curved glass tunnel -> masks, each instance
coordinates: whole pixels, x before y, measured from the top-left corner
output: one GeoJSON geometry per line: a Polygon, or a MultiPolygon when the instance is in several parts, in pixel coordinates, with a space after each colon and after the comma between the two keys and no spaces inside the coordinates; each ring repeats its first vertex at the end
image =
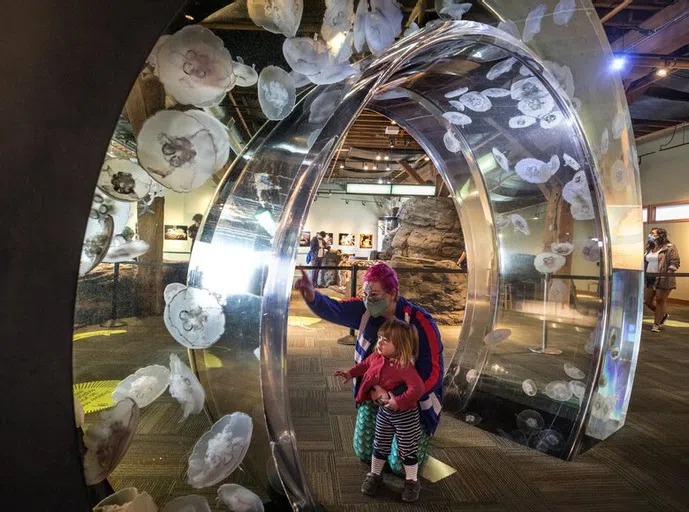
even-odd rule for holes
{"type": "Polygon", "coordinates": [[[625,257],[640,244],[642,230],[636,159],[627,130],[603,149],[591,144],[616,113],[628,119],[617,86],[578,89],[581,107],[537,54],[503,32],[481,24],[464,22],[437,24],[403,41],[374,62],[354,81],[313,89],[283,121],[266,126],[236,161],[215,196],[190,261],[189,284],[222,295],[227,322],[224,335],[213,347],[189,353],[204,384],[212,419],[237,410],[251,414],[258,427],[264,420],[268,430],[256,428],[244,466],[257,478],[265,481],[272,469],[271,454],[294,509],[317,508],[299,456],[299,447],[290,416],[286,379],[286,341],[287,313],[300,232],[318,187],[344,134],[364,107],[378,111],[408,130],[429,154],[456,203],[467,246],[469,266],[467,306],[457,352],[446,356],[446,412],[461,415],[469,422],[566,460],[580,451],[582,440],[604,439],[623,425],[638,352],[641,279],[640,261],[625,257]],[[573,287],[586,287],[591,301],[563,317],[573,287]],[[625,173],[624,187],[620,187],[610,164],[619,160],[625,173]],[[458,89],[481,92],[469,101],[457,103],[458,89]],[[538,109],[556,106],[557,115],[537,121],[538,109]],[[205,365],[209,355],[222,360],[222,365],[205,365]],[[614,108],[595,113],[599,101],[614,108]]]}

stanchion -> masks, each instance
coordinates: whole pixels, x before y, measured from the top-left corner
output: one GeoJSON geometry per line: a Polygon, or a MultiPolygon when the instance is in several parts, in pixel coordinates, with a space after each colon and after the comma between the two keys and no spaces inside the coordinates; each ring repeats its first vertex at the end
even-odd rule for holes
{"type": "MultiPolygon", "coordinates": [[[[356,297],[357,291],[357,278],[358,266],[354,263],[351,268],[350,293],[351,297],[356,297]]],[[[338,344],[352,346],[356,345],[356,338],[354,329],[350,328],[349,334],[345,336],[338,339],[337,342],[338,344]]]]}
{"type": "Polygon", "coordinates": [[[540,348],[529,348],[530,351],[534,353],[538,353],[550,355],[558,355],[562,354],[562,350],[547,347],[548,331],[548,325],[547,321],[548,311],[548,285],[550,277],[550,274],[544,274],[543,312],[542,340],[540,348]]]}
{"type": "Polygon", "coordinates": [[[113,278],[113,286],[111,308],[111,312],[110,319],[105,322],[100,324],[101,327],[110,328],[110,329],[114,328],[123,327],[127,325],[127,323],[122,321],[117,320],[117,293],[119,278],[119,263],[114,263],[113,278]]]}

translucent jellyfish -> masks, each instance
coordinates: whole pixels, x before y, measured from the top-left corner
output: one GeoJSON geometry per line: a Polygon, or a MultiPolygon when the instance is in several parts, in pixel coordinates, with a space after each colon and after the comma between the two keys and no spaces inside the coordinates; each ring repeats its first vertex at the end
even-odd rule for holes
{"type": "Polygon", "coordinates": [[[254,23],[272,33],[282,34],[286,37],[294,37],[297,31],[301,21],[303,10],[303,0],[247,0],[247,4],[248,14],[254,23]]]}
{"type": "Polygon", "coordinates": [[[511,329],[502,328],[500,329],[495,329],[490,332],[485,336],[483,340],[486,345],[490,347],[493,347],[509,338],[512,332],[511,329]]]}
{"type": "Polygon", "coordinates": [[[457,100],[450,100],[449,102],[451,106],[457,110],[457,111],[461,112],[465,111],[465,105],[461,102],[457,100]]]}
{"type": "Polygon", "coordinates": [[[295,104],[296,98],[296,89],[289,74],[280,68],[275,66],[267,66],[260,73],[258,82],[259,102],[263,113],[271,120],[280,120],[285,118],[292,110],[295,104]]]}
{"type": "Polygon", "coordinates": [[[571,213],[572,217],[576,220],[593,220],[595,216],[592,203],[589,199],[589,201],[577,202],[571,204],[571,213]]]}
{"type": "Polygon", "coordinates": [[[526,77],[533,76],[533,74],[531,70],[525,65],[521,65],[519,69],[519,74],[522,76],[526,77]]]}
{"type": "Polygon", "coordinates": [[[104,262],[113,263],[126,261],[130,261],[144,254],[149,250],[150,246],[147,241],[139,240],[126,241],[121,235],[117,235],[113,239],[107,252],[105,257],[103,259],[104,262]]]}
{"type": "Polygon", "coordinates": [[[257,347],[253,352],[254,356],[260,361],[260,347],[257,347]]]}
{"type": "MultiPolygon", "coordinates": [[[[366,42],[373,55],[379,55],[394,43],[396,35],[395,32],[399,28],[401,32],[401,17],[399,26],[393,25],[390,20],[383,15],[380,11],[374,10],[366,14],[365,23],[365,32],[366,42]]],[[[371,0],[371,4],[375,3],[371,0]]],[[[390,0],[388,3],[392,3],[390,0]]]]}
{"type": "Polygon", "coordinates": [[[357,52],[362,52],[366,38],[365,28],[366,24],[366,16],[368,12],[368,0],[359,0],[357,5],[353,27],[354,39],[354,47],[357,52]]]}
{"type": "Polygon", "coordinates": [[[547,429],[539,432],[533,442],[533,448],[544,453],[557,452],[561,450],[564,445],[564,440],[561,434],[557,431],[553,429],[547,429]]]}
{"type": "Polygon", "coordinates": [[[520,412],[517,416],[517,425],[519,429],[527,435],[531,435],[542,430],[545,422],[541,414],[534,410],[530,409],[527,409],[520,412]]]}
{"type": "Polygon", "coordinates": [[[572,253],[574,248],[573,244],[569,242],[562,242],[558,243],[551,243],[551,251],[557,254],[561,255],[566,256],[572,253]]]}
{"type": "Polygon", "coordinates": [[[518,231],[527,236],[531,234],[529,226],[527,222],[521,215],[517,214],[511,214],[510,219],[516,231],[518,231]]]}
{"type": "Polygon", "coordinates": [[[451,123],[455,125],[464,126],[472,123],[472,119],[468,116],[462,113],[458,112],[447,112],[442,115],[446,119],[451,123]]]}
{"type": "Polygon", "coordinates": [[[541,273],[546,274],[557,272],[566,263],[566,259],[564,256],[550,252],[543,252],[535,256],[534,264],[535,268],[541,273]]]}
{"type": "Polygon", "coordinates": [[[121,233],[128,221],[131,211],[132,203],[112,199],[99,192],[95,192],[89,214],[89,219],[104,221],[110,218],[113,223],[113,233],[121,233]]]}
{"type": "Polygon", "coordinates": [[[587,179],[584,171],[577,171],[569,182],[567,182],[563,188],[563,197],[567,202],[571,204],[585,202],[591,202],[590,192],[587,179]]]}
{"type": "Polygon", "coordinates": [[[590,334],[584,348],[585,352],[590,355],[594,355],[593,354],[595,350],[597,340],[596,339],[597,335],[597,331],[593,330],[590,334]]]}
{"type": "Polygon", "coordinates": [[[521,115],[510,118],[508,124],[510,128],[514,129],[525,128],[531,126],[536,123],[537,119],[530,116],[521,115]]]}
{"type": "Polygon", "coordinates": [[[494,146],[491,150],[495,160],[501,168],[505,171],[509,171],[509,162],[507,158],[500,150],[495,147],[494,146]]]}
{"type": "Polygon", "coordinates": [[[322,92],[309,106],[309,123],[321,124],[325,122],[332,114],[339,103],[339,99],[342,93],[341,89],[322,92]]]}
{"type": "Polygon", "coordinates": [[[195,445],[188,462],[189,466],[187,471],[188,483],[195,488],[201,488],[215,485],[229,476],[241,463],[248,449],[252,433],[252,420],[249,415],[239,412],[224,416],[217,421],[208,432],[204,433],[195,445]]]}
{"type": "Polygon", "coordinates": [[[264,507],[262,501],[256,494],[242,486],[237,484],[223,484],[218,489],[218,496],[220,500],[230,510],[236,512],[264,512],[264,507]]]}
{"type": "Polygon", "coordinates": [[[574,94],[575,90],[573,74],[568,66],[559,64],[553,61],[545,61],[546,68],[550,71],[557,81],[564,94],[574,102],[575,101],[574,94]]]}
{"type": "Polygon", "coordinates": [[[482,420],[481,416],[475,413],[463,413],[465,414],[461,415],[459,419],[462,420],[468,424],[472,425],[476,425],[480,424],[482,420]]]}
{"type": "Polygon", "coordinates": [[[206,348],[214,344],[223,335],[225,328],[225,317],[223,309],[216,296],[207,290],[199,288],[185,287],[174,295],[166,304],[163,316],[165,325],[175,340],[187,348],[196,349],[206,348]]]}
{"type": "Polygon", "coordinates": [[[568,383],[569,382],[565,381],[558,380],[547,383],[545,388],[545,392],[548,397],[554,400],[561,401],[568,401],[573,395],[568,383]]]}
{"type": "Polygon", "coordinates": [[[613,120],[612,125],[612,133],[614,139],[619,139],[627,128],[627,124],[626,117],[623,111],[618,113],[613,120]]]}
{"type": "Polygon", "coordinates": [[[481,92],[484,96],[497,98],[510,96],[510,91],[506,89],[502,88],[488,88],[481,92]]]}
{"type": "Polygon", "coordinates": [[[495,218],[495,226],[497,230],[501,230],[506,228],[506,227],[510,225],[511,221],[510,217],[505,215],[497,215],[495,218]]]}
{"type": "Polygon", "coordinates": [[[311,84],[312,83],[307,76],[296,72],[292,70],[289,75],[293,82],[296,89],[301,88],[311,84]]]}
{"type": "Polygon", "coordinates": [[[291,69],[307,76],[316,74],[322,71],[329,63],[328,48],[326,44],[323,40],[317,40],[307,37],[296,37],[287,39],[283,43],[283,54],[291,69]]]}
{"type": "Polygon", "coordinates": [[[203,410],[205,398],[205,393],[203,388],[194,373],[181,361],[177,355],[171,353],[170,358],[170,366],[169,389],[170,395],[176,399],[183,406],[183,414],[182,421],[192,414],[197,414],[203,410]]]}
{"type": "Polygon", "coordinates": [[[211,509],[205,497],[197,495],[189,495],[187,496],[179,497],[169,502],[162,508],[160,512],[211,512],[211,509]]]}
{"type": "Polygon", "coordinates": [[[555,6],[553,16],[553,22],[557,25],[567,25],[573,16],[576,8],[576,0],[560,0],[558,4],[555,6]]]}
{"type": "Polygon", "coordinates": [[[579,163],[572,157],[566,153],[563,153],[563,160],[566,166],[567,166],[571,168],[575,171],[579,171],[581,167],[579,163]]]}
{"type": "Polygon", "coordinates": [[[492,106],[490,99],[486,96],[479,92],[474,91],[470,91],[459,97],[459,101],[465,105],[469,109],[476,112],[485,112],[489,110],[492,106]]]}
{"type": "Polygon", "coordinates": [[[99,264],[103,259],[107,253],[113,237],[113,219],[109,216],[102,219],[88,218],[84,240],[82,246],[79,269],[79,276],[84,276],[99,264]]]}
{"type": "Polygon", "coordinates": [[[219,104],[227,92],[235,86],[235,77],[231,54],[225,47],[223,41],[210,30],[199,25],[190,25],[181,29],[160,45],[156,57],[155,73],[165,88],[165,92],[181,104],[208,107],[219,104]]]}
{"type": "Polygon", "coordinates": [[[213,173],[222,169],[229,157],[229,137],[225,126],[212,116],[201,111],[191,110],[185,112],[168,110],[157,113],[145,121],[137,139],[137,156],[142,167],[160,184],[177,192],[188,192],[203,185],[213,173]]]}
{"type": "Polygon", "coordinates": [[[558,155],[553,155],[547,163],[534,158],[526,158],[519,161],[515,167],[515,172],[524,180],[530,183],[546,183],[550,178],[560,167],[560,161],[558,155]]]}
{"type": "Polygon", "coordinates": [[[98,503],[93,509],[94,512],[158,512],[158,508],[150,495],[147,492],[139,493],[137,489],[132,487],[123,489],[109,496],[98,503]]]}
{"type": "Polygon", "coordinates": [[[403,37],[407,37],[411,35],[420,30],[420,27],[414,22],[412,22],[407,29],[403,32],[403,37]]]}
{"type": "Polygon", "coordinates": [[[444,134],[443,141],[447,150],[453,153],[458,153],[461,149],[461,144],[450,130],[449,130],[444,134]]]}
{"type": "Polygon", "coordinates": [[[337,83],[349,77],[359,73],[359,69],[357,64],[350,65],[349,63],[343,63],[328,66],[319,73],[318,74],[307,76],[311,83],[318,85],[327,85],[337,83]]]}
{"type": "Polygon", "coordinates": [[[399,36],[402,31],[402,27],[403,15],[400,4],[395,0],[370,0],[370,7],[372,12],[368,14],[369,18],[373,14],[377,13],[384,18],[386,22],[391,28],[395,37],[399,36]]]}
{"type": "Polygon", "coordinates": [[[348,34],[343,33],[337,36],[328,42],[328,48],[329,64],[331,65],[335,64],[348,63],[353,54],[353,42],[354,36],[353,32],[346,33],[348,34]]]}
{"type": "Polygon", "coordinates": [[[354,16],[354,0],[330,0],[326,2],[326,9],[321,27],[321,35],[325,41],[330,41],[344,33],[348,32],[352,27],[354,16]]]}
{"type": "Polygon", "coordinates": [[[163,394],[169,385],[170,372],[166,367],[159,365],[152,365],[138,369],[135,373],[130,375],[120,382],[112,393],[113,402],[118,402],[126,398],[130,398],[134,400],[140,409],[147,406],[163,394]]]}
{"type": "Polygon", "coordinates": [[[555,110],[542,116],[539,122],[540,127],[544,129],[551,129],[558,126],[564,120],[564,116],[561,111],[555,110]]]}
{"type": "Polygon", "coordinates": [[[479,376],[478,372],[474,369],[471,369],[467,371],[465,378],[467,382],[467,383],[471,384],[475,382],[479,376]]]}
{"type": "Polygon", "coordinates": [[[601,136],[601,140],[600,151],[602,155],[608,154],[607,153],[609,149],[609,132],[607,128],[605,128],[601,136]]]}
{"type": "Polygon", "coordinates": [[[591,408],[591,415],[595,418],[601,420],[605,420],[609,419],[612,414],[614,407],[615,401],[614,397],[609,396],[605,397],[599,394],[600,395],[596,395],[591,408]]]}
{"type": "Polygon", "coordinates": [[[510,71],[514,65],[517,61],[517,59],[513,57],[510,57],[496,64],[491,67],[486,76],[486,79],[493,80],[510,71]]]}
{"type": "Polygon", "coordinates": [[[462,95],[468,92],[468,87],[461,87],[457,89],[455,89],[445,94],[444,97],[450,99],[450,98],[454,98],[462,95]]]}
{"type": "Polygon", "coordinates": [[[544,116],[550,112],[555,106],[552,96],[548,96],[544,96],[535,98],[526,98],[518,102],[517,108],[525,115],[539,118],[544,116]]]}
{"type": "Polygon", "coordinates": [[[559,279],[553,279],[549,287],[548,294],[548,301],[556,303],[564,303],[568,301],[569,297],[569,289],[567,285],[563,280],[559,279]]]}
{"type": "Polygon", "coordinates": [[[538,79],[534,77],[528,77],[515,82],[510,89],[511,98],[518,101],[530,98],[539,98],[551,95],[548,91],[538,79]]]}
{"type": "Polygon", "coordinates": [[[505,19],[499,23],[497,28],[505,32],[518,40],[521,39],[521,35],[515,23],[509,19],[505,19]]]}
{"type": "Polygon", "coordinates": [[[133,400],[127,398],[118,403],[114,407],[106,409],[99,414],[100,422],[92,425],[86,430],[83,440],[87,451],[84,457],[84,474],[87,485],[93,485],[102,481],[112,472],[125,454],[138,425],[139,417],[139,408],[133,400]]]}
{"type": "Polygon", "coordinates": [[[110,197],[116,200],[134,202],[141,200],[149,193],[151,186],[153,180],[140,166],[126,159],[107,159],[102,166],[97,185],[100,190],[110,197]]]}
{"type": "Polygon", "coordinates": [[[570,391],[571,389],[572,394],[580,400],[580,404],[583,399],[586,387],[584,383],[578,380],[573,380],[569,382],[570,391]]]}
{"type": "Polygon", "coordinates": [[[527,379],[522,382],[522,389],[526,395],[531,396],[535,396],[537,393],[537,389],[536,385],[534,381],[530,379],[527,379]]]}
{"type": "Polygon", "coordinates": [[[187,288],[187,286],[181,283],[172,283],[167,285],[164,291],[164,302],[169,303],[176,294],[181,291],[187,288]]]}
{"type": "Polygon", "coordinates": [[[258,80],[258,74],[254,67],[246,65],[240,57],[237,57],[237,61],[233,61],[233,69],[236,79],[236,85],[240,87],[250,87],[256,84],[258,80]]]}
{"type": "Polygon", "coordinates": [[[540,4],[527,15],[524,28],[522,35],[522,40],[526,43],[530,42],[536,34],[540,33],[541,29],[541,21],[547,10],[547,6],[544,4],[540,4]]]}
{"type": "Polygon", "coordinates": [[[438,9],[438,4],[441,4],[440,10],[436,10],[441,18],[446,18],[458,20],[461,20],[463,15],[467,13],[471,9],[472,5],[471,3],[462,3],[456,4],[451,0],[436,0],[436,9],[438,9]]]}
{"type": "Polygon", "coordinates": [[[565,373],[572,379],[582,379],[585,377],[585,373],[577,367],[570,363],[564,363],[564,369],[565,373]]]}
{"type": "Polygon", "coordinates": [[[629,179],[629,175],[628,170],[624,163],[621,159],[617,159],[612,165],[610,174],[612,186],[614,190],[619,191],[624,190],[628,185],[629,179]]]}
{"type": "Polygon", "coordinates": [[[592,239],[587,241],[582,245],[581,252],[585,260],[592,262],[598,262],[600,259],[600,245],[598,239],[592,239]]]}

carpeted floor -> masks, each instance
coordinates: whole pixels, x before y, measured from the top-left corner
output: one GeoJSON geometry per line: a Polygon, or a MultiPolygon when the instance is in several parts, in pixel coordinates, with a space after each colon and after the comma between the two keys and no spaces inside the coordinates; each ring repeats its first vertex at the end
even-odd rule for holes
{"type": "MultiPolygon", "coordinates": [[[[615,435],[569,463],[549,457],[466,424],[446,414],[431,444],[431,454],[458,472],[434,484],[424,481],[420,502],[414,505],[404,505],[404,510],[445,511],[465,510],[480,511],[672,511],[689,510],[689,439],[685,431],[689,418],[689,352],[686,347],[689,330],[689,308],[672,306],[672,318],[664,331],[654,335],[645,324],[638,368],[626,426],[615,435]]],[[[403,506],[399,501],[402,479],[386,474],[387,489],[374,499],[360,495],[359,488],[368,468],[353,456],[351,444],[355,413],[349,386],[342,386],[331,374],[337,369],[346,369],[352,362],[352,348],[334,343],[346,330],[311,318],[303,304],[295,299],[290,315],[288,366],[291,409],[299,444],[312,488],[328,511],[397,511],[403,506]]],[[[177,402],[166,394],[142,411],[140,426],[130,451],[109,480],[116,489],[132,485],[151,494],[160,507],[169,500],[187,494],[203,494],[215,506],[215,488],[196,490],[186,484],[186,461],[196,439],[210,427],[206,417],[200,414],[180,424],[181,413],[177,402]]],[[[158,316],[139,320],[130,318],[124,334],[88,337],[74,342],[75,382],[118,380],[146,364],[168,364],[170,352],[185,356],[183,348],[172,341],[158,316]]],[[[458,327],[442,328],[447,362],[455,349],[458,327]]],[[[237,470],[229,480],[243,484],[267,498],[263,489],[256,489],[245,473],[237,470]]],[[[95,328],[80,328],[79,333],[101,329],[95,328]]]]}

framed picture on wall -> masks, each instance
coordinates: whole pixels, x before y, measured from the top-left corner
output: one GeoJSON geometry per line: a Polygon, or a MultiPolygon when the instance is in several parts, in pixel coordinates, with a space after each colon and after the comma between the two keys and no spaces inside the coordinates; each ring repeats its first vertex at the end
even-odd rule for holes
{"type": "Polygon", "coordinates": [[[354,247],[356,244],[355,240],[356,235],[353,233],[339,233],[338,241],[338,245],[343,246],[349,246],[354,247]]]}
{"type": "Polygon", "coordinates": [[[359,237],[359,247],[362,249],[372,249],[373,247],[373,234],[360,234],[359,237]]]}
{"type": "Polygon", "coordinates": [[[311,237],[310,231],[302,231],[301,233],[299,246],[302,247],[309,247],[310,243],[311,237]]]}
{"type": "Polygon", "coordinates": [[[187,226],[181,225],[164,225],[164,239],[167,240],[183,241],[188,239],[187,226]]]}

